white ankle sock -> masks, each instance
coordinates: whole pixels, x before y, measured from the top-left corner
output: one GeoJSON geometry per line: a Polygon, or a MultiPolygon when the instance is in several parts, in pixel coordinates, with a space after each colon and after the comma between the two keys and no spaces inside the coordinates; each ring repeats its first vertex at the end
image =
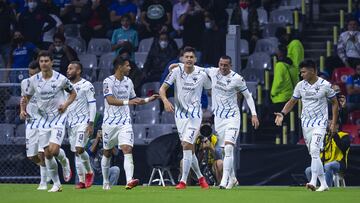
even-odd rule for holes
{"type": "Polygon", "coordinates": [[[75,165],[77,173],[79,178],[79,182],[85,183],[85,176],[83,163],[79,155],[77,156],[75,156],[75,165]]]}
{"type": "Polygon", "coordinates": [[[183,150],[183,157],[182,174],[181,181],[185,183],[187,182],[187,178],[190,170],[190,168],[192,164],[192,150],[183,150]]]}
{"type": "Polygon", "coordinates": [[[102,173],[103,177],[103,183],[109,183],[109,171],[111,158],[112,157],[108,158],[103,155],[101,162],[102,173]]]}
{"type": "Polygon", "coordinates": [[[58,165],[54,157],[53,157],[50,159],[45,158],[45,162],[48,174],[51,178],[55,186],[56,185],[61,185],[58,174],[58,165]]]}
{"type": "Polygon", "coordinates": [[[40,166],[40,175],[41,179],[40,180],[40,184],[47,184],[47,170],[46,166],[40,166]]]}
{"type": "Polygon", "coordinates": [[[195,173],[198,179],[202,177],[203,177],[203,176],[200,170],[198,160],[195,154],[192,154],[192,162],[191,167],[195,173]]]}
{"type": "Polygon", "coordinates": [[[67,161],[66,155],[63,149],[60,148],[59,151],[58,157],[57,155],[56,158],[60,163],[62,166],[63,167],[69,167],[67,161]]]}
{"type": "Polygon", "coordinates": [[[224,149],[225,153],[225,155],[223,163],[223,174],[222,179],[220,185],[225,186],[226,186],[230,176],[232,172],[233,164],[233,148],[235,148],[231,145],[225,145],[224,149]]]}
{"type": "Polygon", "coordinates": [[[93,173],[90,163],[89,156],[87,152],[85,150],[83,153],[79,155],[81,157],[82,163],[87,174],[88,173],[93,173]]]}
{"type": "Polygon", "coordinates": [[[134,166],[133,162],[133,158],[132,154],[124,154],[124,167],[126,178],[127,183],[131,180],[133,179],[134,166]]]}

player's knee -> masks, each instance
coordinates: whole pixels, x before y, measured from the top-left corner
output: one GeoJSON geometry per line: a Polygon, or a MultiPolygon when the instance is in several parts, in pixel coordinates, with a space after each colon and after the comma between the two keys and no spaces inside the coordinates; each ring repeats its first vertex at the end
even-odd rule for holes
{"type": "Polygon", "coordinates": [[[183,150],[192,150],[193,148],[192,147],[193,145],[187,142],[183,141],[182,144],[183,150]]]}
{"type": "Polygon", "coordinates": [[[123,145],[122,144],[121,149],[124,154],[131,154],[132,152],[132,147],[128,145],[123,145]]]}
{"type": "Polygon", "coordinates": [[[225,145],[224,149],[225,155],[225,157],[229,157],[233,155],[233,149],[234,147],[230,144],[226,145],[225,145]]]}
{"type": "Polygon", "coordinates": [[[38,159],[37,155],[33,156],[28,157],[28,159],[37,164],[40,162],[39,157],[38,159]]]}
{"type": "Polygon", "coordinates": [[[84,151],[84,149],[80,147],[76,147],[76,155],[79,155],[83,153],[84,151]]]}

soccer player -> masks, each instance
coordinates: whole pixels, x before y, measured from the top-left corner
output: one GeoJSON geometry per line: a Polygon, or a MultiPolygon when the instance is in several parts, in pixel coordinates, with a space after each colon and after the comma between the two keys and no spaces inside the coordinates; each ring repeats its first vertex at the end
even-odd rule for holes
{"type": "MultiPolygon", "coordinates": [[[[40,148],[44,148],[45,152],[45,164],[47,168],[47,171],[53,182],[53,187],[47,192],[61,192],[62,189],[58,174],[58,166],[54,156],[59,160],[63,168],[64,177],[65,181],[70,181],[72,173],[70,167],[69,161],[60,146],[63,140],[65,133],[65,125],[67,114],[67,107],[76,99],[76,93],[68,79],[64,76],[52,69],[52,61],[51,54],[46,51],[41,51],[38,55],[38,61],[40,66],[41,72],[31,77],[28,84],[26,94],[26,105],[34,94],[36,97],[36,104],[40,117],[36,127],[38,129],[39,143],[40,148]],[[65,91],[69,93],[67,100],[65,97],[65,91]]],[[[27,117],[27,113],[24,109],[20,112],[20,116],[23,118],[27,117]]]]}
{"type": "Polygon", "coordinates": [[[217,131],[220,146],[225,148],[224,149],[225,154],[223,164],[223,173],[219,188],[222,189],[231,189],[237,182],[234,171],[234,167],[233,165],[234,161],[233,152],[240,129],[241,117],[239,108],[237,102],[237,94],[242,93],[250,109],[252,116],[251,121],[255,129],[257,129],[259,125],[258,119],[253,98],[246,85],[246,83],[243,77],[231,70],[232,65],[230,56],[223,56],[219,59],[218,68],[213,67],[211,68],[199,68],[206,72],[211,79],[212,85],[212,110],[215,116],[214,120],[216,133],[217,131]]]}
{"type": "Polygon", "coordinates": [[[94,177],[93,171],[91,167],[88,153],[84,149],[89,137],[93,134],[93,129],[94,121],[96,113],[96,100],[94,96],[95,94],[93,85],[88,81],[82,78],[81,77],[82,70],[83,68],[81,63],[77,61],[72,61],[68,66],[67,72],[67,76],[76,92],[77,96],[74,102],[68,107],[67,130],[71,147],[71,151],[75,153],[75,164],[79,180],[78,184],[76,185],[76,189],[81,189],[91,187],[94,177]]]}
{"type": "Polygon", "coordinates": [[[191,47],[185,47],[183,51],[183,60],[184,64],[181,64],[171,72],[168,75],[165,81],[162,85],[159,92],[164,105],[165,110],[169,112],[175,112],[175,120],[181,142],[182,140],[183,154],[182,175],[180,183],[176,187],[176,189],[186,189],[186,181],[191,167],[193,169],[199,181],[200,186],[205,189],[209,188],[209,187],[199,168],[198,160],[194,152],[194,144],[199,131],[202,119],[202,111],[200,102],[201,100],[201,95],[203,88],[207,89],[211,88],[211,82],[205,72],[201,71],[198,67],[193,65],[196,63],[195,49],[191,47]],[[166,90],[173,84],[175,84],[175,110],[173,104],[166,98],[166,90]]]}
{"type": "Polygon", "coordinates": [[[323,166],[320,157],[320,150],[322,147],[328,121],[328,99],[331,101],[333,118],[330,124],[330,133],[336,133],[336,123],[338,119],[338,102],[336,98],[336,92],[331,88],[331,84],[327,81],[317,76],[317,70],[314,62],[310,60],[300,63],[300,72],[303,80],[298,83],[297,84],[294,90],[293,96],[285,105],[281,112],[276,112],[275,124],[280,127],[284,118],[287,113],[290,112],[299,99],[301,99],[303,108],[302,110],[301,121],[304,138],[311,157],[311,181],[305,187],[315,192],[318,177],[321,185],[316,191],[322,192],[329,189],[325,179],[323,166]]]}
{"type": "MultiPolygon", "coordinates": [[[[34,96],[31,98],[25,110],[24,105],[23,105],[26,98],[26,93],[28,90],[28,86],[30,82],[28,78],[21,81],[21,88],[22,96],[20,108],[23,109],[20,111],[26,111],[28,116],[21,119],[26,119],[25,123],[26,123],[25,135],[26,139],[26,153],[28,158],[40,167],[40,183],[37,190],[47,190],[47,170],[44,161],[44,150],[39,147],[38,143],[39,139],[38,134],[38,130],[36,127],[36,123],[40,118],[36,104],[36,97],[34,96]]],[[[30,77],[36,74],[40,71],[39,65],[37,61],[34,61],[29,64],[29,75],[30,77]]]]}
{"type": "Polygon", "coordinates": [[[120,56],[117,56],[113,63],[115,74],[106,78],[103,83],[103,89],[105,100],[104,118],[102,126],[103,138],[103,145],[104,149],[103,156],[101,161],[103,178],[103,190],[110,190],[109,176],[109,172],[112,150],[118,144],[124,155],[124,167],[127,183],[125,187],[127,189],[131,189],[139,184],[139,180],[133,178],[134,165],[133,162],[132,150],[134,141],[134,136],[131,121],[129,105],[141,105],[152,101],[159,97],[156,93],[150,97],[144,99],[136,97],[133,82],[127,76],[131,68],[129,63],[129,59],[124,58],[120,56]]]}

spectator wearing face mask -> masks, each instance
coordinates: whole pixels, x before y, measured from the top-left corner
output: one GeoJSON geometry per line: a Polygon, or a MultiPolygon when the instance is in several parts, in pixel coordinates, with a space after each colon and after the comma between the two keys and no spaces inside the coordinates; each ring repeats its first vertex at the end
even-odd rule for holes
{"type": "Polygon", "coordinates": [[[60,72],[61,74],[66,75],[67,69],[68,66],[71,61],[79,61],[77,54],[73,49],[65,44],[65,38],[63,34],[61,33],[56,33],[53,38],[53,44],[49,46],[49,51],[53,56],[53,69],[60,72]]]}
{"type": "Polygon", "coordinates": [[[118,54],[121,50],[125,48],[130,51],[131,55],[132,55],[132,59],[134,62],[134,51],[137,49],[138,45],[138,34],[136,30],[132,28],[131,27],[131,19],[130,15],[126,14],[121,17],[121,27],[115,30],[114,31],[113,33],[111,43],[112,41],[112,51],[114,51],[118,54]]]}
{"type": "Polygon", "coordinates": [[[349,19],[348,22],[348,27],[347,25],[348,30],[340,34],[340,35],[337,47],[337,51],[338,55],[346,66],[355,68],[356,64],[360,62],[360,33],[358,30],[358,22],[354,19],[349,19]]]}
{"type": "Polygon", "coordinates": [[[178,57],[178,48],[175,41],[172,39],[170,39],[167,33],[161,33],[158,38],[155,39],[151,47],[145,63],[144,65],[143,72],[145,77],[145,81],[143,82],[156,82],[160,81],[162,73],[163,73],[164,69],[168,63],[170,61],[178,57]]]}
{"type": "Polygon", "coordinates": [[[56,26],[56,22],[47,12],[47,11],[38,7],[38,1],[36,0],[27,0],[27,5],[28,5],[27,9],[22,12],[19,17],[18,23],[18,27],[21,32],[27,41],[29,41],[33,43],[38,46],[40,46],[42,42],[42,38],[43,34],[56,26]]]}
{"type": "Polygon", "coordinates": [[[225,31],[219,28],[215,21],[213,17],[210,13],[206,13],[205,16],[205,30],[201,38],[202,39],[201,52],[202,52],[201,59],[201,63],[213,66],[217,66],[218,64],[218,60],[221,56],[225,55],[226,35],[225,31]]]}

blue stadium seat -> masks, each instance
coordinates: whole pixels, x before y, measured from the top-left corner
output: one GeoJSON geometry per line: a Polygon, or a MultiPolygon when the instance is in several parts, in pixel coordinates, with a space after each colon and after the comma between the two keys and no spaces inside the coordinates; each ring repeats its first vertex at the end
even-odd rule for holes
{"type": "Polygon", "coordinates": [[[107,53],[111,52],[111,43],[109,39],[103,38],[94,38],[92,39],[91,39],[88,45],[88,48],[87,53],[94,54],[97,56],[100,56],[107,53]]]}
{"type": "Polygon", "coordinates": [[[142,39],[139,43],[138,52],[149,52],[152,44],[154,40],[154,38],[144,38],[146,39],[142,39]]]}
{"type": "Polygon", "coordinates": [[[293,24],[293,12],[289,9],[279,9],[271,11],[270,16],[270,22],[274,23],[289,24],[293,24]]]}
{"type": "Polygon", "coordinates": [[[14,133],[15,129],[15,125],[13,124],[0,124],[0,144],[6,144],[4,145],[12,144],[12,140],[15,134],[14,133]]]}
{"type": "Polygon", "coordinates": [[[264,52],[268,54],[269,55],[275,54],[277,49],[277,47],[274,42],[270,39],[268,39],[264,38],[266,39],[261,39],[257,40],[255,48],[255,52],[264,52]]]}
{"type": "Polygon", "coordinates": [[[267,69],[271,69],[271,59],[269,55],[267,53],[263,52],[256,52],[254,53],[248,57],[248,63],[247,61],[246,69],[262,69],[260,70],[267,69]]]}
{"type": "Polygon", "coordinates": [[[83,77],[88,80],[91,81],[96,81],[97,79],[96,75],[97,65],[97,59],[96,55],[92,54],[81,54],[78,56],[80,61],[83,66],[83,77]]]}
{"type": "Polygon", "coordinates": [[[69,46],[75,51],[76,51],[77,54],[82,54],[86,52],[86,42],[80,37],[67,37],[65,41],[65,44],[69,46]]]}
{"type": "Polygon", "coordinates": [[[159,124],[160,119],[159,112],[151,110],[144,110],[140,111],[136,111],[135,122],[137,124],[159,124]]]}
{"type": "Polygon", "coordinates": [[[160,82],[148,82],[150,83],[146,83],[142,85],[141,90],[141,95],[142,97],[146,97],[150,96],[155,93],[158,93],[160,88],[160,82]]]}

